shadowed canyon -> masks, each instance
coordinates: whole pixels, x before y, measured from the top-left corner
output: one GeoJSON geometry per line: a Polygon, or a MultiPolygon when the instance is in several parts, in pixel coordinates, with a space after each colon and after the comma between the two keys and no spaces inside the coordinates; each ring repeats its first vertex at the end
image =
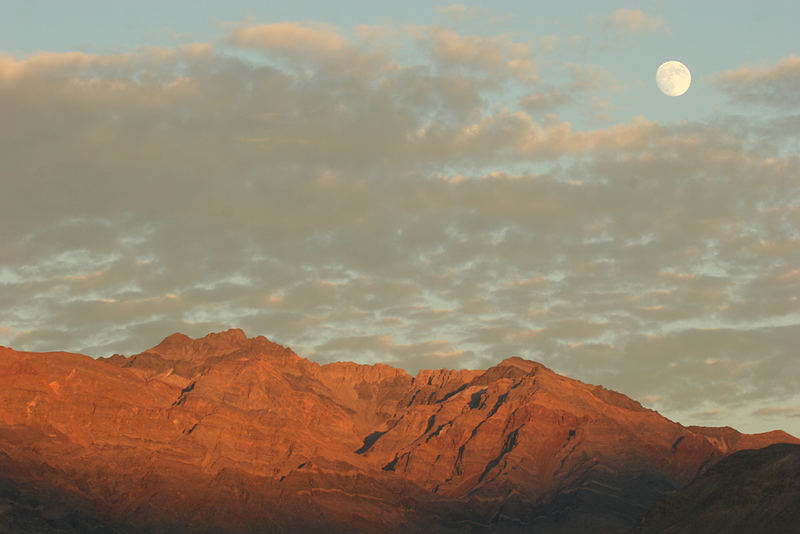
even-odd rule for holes
{"type": "Polygon", "coordinates": [[[731,428],[683,427],[619,393],[559,375],[541,364],[514,357],[485,370],[422,370],[415,377],[391,366],[338,362],[320,366],[263,337],[248,338],[241,330],[233,329],[195,340],[178,333],[138,355],[98,358],[64,352],[32,353],[0,347],[0,528],[3,532],[190,533],[330,532],[335,533],[449,532],[626,533],[663,496],[686,485],[732,452],[800,441],[781,431],[746,436],[731,428]]]}

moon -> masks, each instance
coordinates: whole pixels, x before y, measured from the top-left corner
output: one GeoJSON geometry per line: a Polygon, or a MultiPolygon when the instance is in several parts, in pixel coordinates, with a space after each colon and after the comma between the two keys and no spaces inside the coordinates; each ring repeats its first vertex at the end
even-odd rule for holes
{"type": "Polygon", "coordinates": [[[681,61],[672,60],[664,62],[657,70],[656,75],[656,81],[659,89],[665,94],[669,96],[679,96],[684,94],[689,88],[691,84],[691,74],[688,68],[681,61]]]}

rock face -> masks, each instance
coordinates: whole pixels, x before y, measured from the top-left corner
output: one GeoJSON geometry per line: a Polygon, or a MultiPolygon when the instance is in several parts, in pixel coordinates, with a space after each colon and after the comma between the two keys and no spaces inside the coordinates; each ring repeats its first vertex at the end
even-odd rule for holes
{"type": "Polygon", "coordinates": [[[36,521],[56,532],[220,532],[224,533],[289,532],[459,532],[624,533],[663,495],[689,482],[700,470],[728,454],[744,448],[800,440],[780,431],[747,437],[734,430],[682,426],[620,394],[558,375],[539,363],[512,357],[487,370],[423,370],[415,377],[389,366],[336,363],[320,366],[262,337],[249,338],[239,329],[195,339],[176,333],[143,354],[96,359],[71,353],[26,353],[0,347],[0,491],[0,527],[5,532],[27,532],[36,521]]]}
{"type": "Polygon", "coordinates": [[[683,489],[660,500],[630,534],[712,534],[734,532],[753,534],[795,534],[800,527],[800,445],[788,444],[776,444],[759,450],[744,450],[733,454],[721,460],[683,489]]]}

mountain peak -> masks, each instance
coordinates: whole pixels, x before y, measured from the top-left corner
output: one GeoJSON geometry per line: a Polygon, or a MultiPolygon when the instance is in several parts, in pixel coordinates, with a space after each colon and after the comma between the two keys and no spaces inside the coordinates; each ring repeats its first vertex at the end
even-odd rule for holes
{"type": "Polygon", "coordinates": [[[185,344],[192,341],[192,338],[182,333],[176,332],[164,338],[160,344],[156,347],[162,347],[177,346],[185,344]]]}
{"type": "Polygon", "coordinates": [[[201,338],[192,338],[182,333],[175,333],[167,337],[160,343],[142,354],[154,354],[168,360],[204,360],[210,357],[216,357],[244,350],[252,352],[274,351],[279,350],[284,351],[289,349],[273,343],[262,336],[248,338],[244,331],[238,328],[232,328],[225,331],[210,333],[201,338]]]}
{"type": "Polygon", "coordinates": [[[235,341],[233,342],[243,341],[249,339],[243,330],[239,328],[232,328],[221,332],[213,332],[208,334],[201,339],[205,340],[235,341]]]}
{"type": "Polygon", "coordinates": [[[528,360],[518,356],[512,356],[501,361],[497,366],[504,367],[516,367],[528,373],[535,372],[542,368],[547,369],[544,365],[536,361],[528,360]]]}

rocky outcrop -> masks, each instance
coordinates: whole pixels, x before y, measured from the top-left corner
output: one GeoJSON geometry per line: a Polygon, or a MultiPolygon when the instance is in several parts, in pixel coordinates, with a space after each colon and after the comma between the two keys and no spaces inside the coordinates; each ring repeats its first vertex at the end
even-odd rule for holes
{"type": "MultiPolygon", "coordinates": [[[[122,532],[523,532],[626,532],[651,504],[730,452],[744,447],[798,440],[782,432],[750,436],[732,430],[680,426],[621,394],[558,375],[541,364],[513,357],[487,370],[423,370],[414,377],[389,366],[341,362],[320,366],[262,337],[248,338],[238,329],[196,339],[176,333],[143,354],[96,359],[71,353],[26,353],[0,347],[0,480],[14,491],[15,503],[45,495],[54,510],[74,509],[83,523],[122,532]]],[[[19,520],[20,506],[0,508],[0,524],[10,509],[19,520]]]]}

